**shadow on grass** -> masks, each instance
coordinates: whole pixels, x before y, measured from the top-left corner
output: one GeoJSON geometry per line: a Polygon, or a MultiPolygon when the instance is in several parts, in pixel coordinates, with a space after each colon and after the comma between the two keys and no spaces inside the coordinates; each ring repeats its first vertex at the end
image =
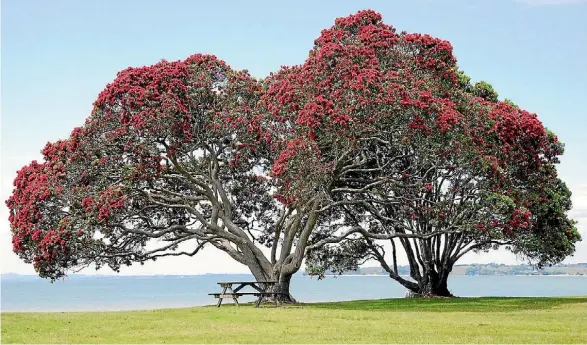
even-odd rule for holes
{"type": "Polygon", "coordinates": [[[395,311],[418,312],[426,311],[435,312],[493,312],[523,310],[533,310],[553,308],[569,304],[587,303],[587,297],[484,297],[480,298],[404,298],[373,300],[365,300],[342,302],[316,303],[303,304],[304,307],[309,308],[353,310],[376,310],[380,311],[384,310],[395,311]]]}

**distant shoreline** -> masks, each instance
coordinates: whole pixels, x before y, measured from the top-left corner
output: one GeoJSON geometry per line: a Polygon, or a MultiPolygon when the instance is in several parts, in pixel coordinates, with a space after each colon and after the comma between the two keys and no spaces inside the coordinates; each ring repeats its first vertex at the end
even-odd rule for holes
{"type": "MultiPolygon", "coordinates": [[[[515,275],[509,274],[477,274],[473,275],[461,274],[453,274],[450,276],[465,276],[469,277],[476,276],[500,276],[523,277],[531,276],[534,277],[587,277],[587,275],[583,274],[519,274],[515,275]]],[[[389,277],[389,275],[383,274],[344,274],[340,275],[334,274],[323,275],[326,277],[389,277]]],[[[409,277],[409,275],[399,275],[402,277],[409,277]]],[[[309,275],[305,275],[306,277],[310,277],[309,275]]]]}
{"type": "MultiPolygon", "coordinates": [[[[250,274],[245,274],[217,273],[215,274],[179,274],[157,275],[126,275],[122,274],[116,275],[69,275],[63,279],[65,280],[74,279],[96,279],[100,278],[129,279],[170,278],[183,278],[209,276],[232,276],[236,275],[245,276],[250,276],[250,274]]],[[[587,274],[497,274],[451,274],[450,277],[507,277],[505,276],[514,277],[587,277],[587,274]]],[[[0,279],[5,280],[19,279],[26,280],[46,280],[35,275],[1,274],[0,279]]],[[[340,275],[336,274],[327,274],[323,276],[328,278],[347,277],[384,277],[389,278],[389,275],[385,274],[344,274],[340,275]]],[[[295,275],[294,278],[303,277],[313,279],[317,279],[317,276],[313,276],[301,274],[299,275],[295,275]]],[[[401,277],[409,278],[409,275],[400,274],[401,277]]]]}
{"type": "MultiPolygon", "coordinates": [[[[529,265],[510,265],[490,263],[488,264],[460,264],[454,266],[450,276],[551,276],[556,277],[587,276],[587,263],[561,264],[548,267],[538,270],[534,267],[529,265]]],[[[174,273],[166,274],[119,274],[107,272],[103,273],[99,271],[94,274],[87,274],[81,273],[68,275],[68,278],[121,278],[128,277],[139,278],[143,277],[152,278],[206,276],[246,276],[250,277],[251,273],[184,273],[178,274],[174,273]]],[[[380,276],[389,277],[388,273],[379,266],[374,266],[370,267],[361,267],[356,271],[345,272],[341,275],[329,271],[325,272],[325,276],[330,277],[338,276],[343,277],[348,277],[365,276],[369,277],[380,276]]],[[[34,274],[21,274],[9,272],[2,272],[0,276],[3,279],[43,279],[34,274]]],[[[397,266],[399,276],[409,277],[409,266],[397,266]]],[[[293,277],[309,276],[304,270],[295,273],[293,277]]]]}
{"type": "MultiPolygon", "coordinates": [[[[488,264],[465,264],[455,265],[452,270],[451,276],[583,276],[587,276],[587,263],[561,264],[551,266],[538,269],[534,266],[530,265],[510,265],[490,263],[488,264]]],[[[343,272],[344,276],[362,275],[367,276],[381,275],[388,276],[387,272],[382,268],[378,267],[361,267],[354,271],[343,272]]],[[[410,270],[409,266],[401,265],[397,265],[398,274],[402,276],[409,276],[410,270]]],[[[337,273],[330,271],[325,271],[325,275],[330,276],[337,275],[337,273]]]]}

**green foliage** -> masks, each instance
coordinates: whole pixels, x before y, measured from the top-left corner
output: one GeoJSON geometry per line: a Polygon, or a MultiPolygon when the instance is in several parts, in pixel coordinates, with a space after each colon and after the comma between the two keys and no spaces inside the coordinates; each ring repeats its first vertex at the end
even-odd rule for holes
{"type": "Polygon", "coordinates": [[[576,221],[567,217],[566,213],[571,210],[572,206],[571,199],[571,192],[563,181],[557,178],[554,183],[541,185],[539,198],[543,202],[538,202],[533,204],[530,210],[535,220],[535,227],[533,232],[525,234],[521,233],[514,248],[514,252],[523,254],[528,260],[539,268],[560,262],[575,251],[575,243],[582,239],[576,226],[576,221]]]}
{"type": "Polygon", "coordinates": [[[484,81],[478,81],[480,82],[475,83],[471,90],[474,95],[478,97],[480,97],[487,101],[493,102],[497,102],[498,100],[498,96],[497,92],[493,89],[492,85],[484,81]]]}
{"type": "Polygon", "coordinates": [[[306,273],[312,276],[316,276],[320,279],[324,278],[325,274],[329,271],[335,274],[343,274],[344,272],[355,271],[359,270],[359,261],[369,249],[365,241],[351,241],[343,241],[339,246],[331,246],[315,251],[310,251],[306,256],[307,263],[306,266],[306,273]]]}
{"type": "Polygon", "coordinates": [[[471,82],[471,78],[467,75],[466,75],[464,71],[460,70],[457,69],[457,79],[459,87],[468,92],[470,92],[472,88],[471,82]]]}
{"type": "Polygon", "coordinates": [[[512,106],[517,109],[519,109],[519,106],[512,101],[506,98],[503,102],[510,105],[511,106],[512,106]]]}

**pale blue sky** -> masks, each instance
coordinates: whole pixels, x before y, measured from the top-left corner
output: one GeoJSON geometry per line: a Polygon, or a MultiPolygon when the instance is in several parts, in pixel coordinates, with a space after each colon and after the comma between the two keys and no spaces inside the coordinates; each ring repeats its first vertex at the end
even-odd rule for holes
{"type": "MultiPolygon", "coordinates": [[[[321,29],[331,26],[335,18],[369,8],[382,13],[385,22],[401,30],[426,33],[452,42],[460,67],[475,80],[487,80],[504,97],[511,99],[523,108],[533,112],[566,143],[567,149],[559,171],[575,194],[575,216],[587,223],[587,149],[583,142],[587,131],[587,2],[579,0],[484,0],[354,1],[251,1],[109,0],[79,1],[3,0],[2,5],[2,61],[1,196],[4,201],[9,195],[15,170],[37,156],[46,142],[66,137],[74,126],[82,124],[99,92],[124,68],[156,63],[163,58],[170,60],[181,59],[195,53],[213,53],[237,69],[248,69],[255,77],[262,77],[284,65],[301,64],[321,29]]],[[[3,271],[30,272],[30,267],[24,265],[12,254],[5,207],[2,203],[0,211],[0,252],[3,271]]],[[[243,270],[226,259],[216,268],[205,268],[202,259],[192,260],[181,273],[243,270]]],[[[513,257],[500,253],[486,256],[468,256],[466,261],[514,262],[513,257]]],[[[573,261],[587,261],[587,232],[581,231],[586,238],[573,261]]],[[[169,272],[169,265],[162,263],[140,272],[169,272]]],[[[209,250],[210,259],[217,254],[209,250]]]]}

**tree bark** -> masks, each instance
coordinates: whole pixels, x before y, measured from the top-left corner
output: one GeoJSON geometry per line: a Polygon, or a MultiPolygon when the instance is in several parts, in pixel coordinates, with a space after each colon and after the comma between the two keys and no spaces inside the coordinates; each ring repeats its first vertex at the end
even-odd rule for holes
{"type": "Polygon", "coordinates": [[[436,249],[429,240],[418,240],[414,239],[413,242],[408,239],[399,239],[405,250],[409,262],[411,281],[405,279],[392,270],[386,262],[382,254],[377,251],[374,247],[371,248],[385,270],[390,273],[390,277],[398,282],[408,290],[406,297],[454,297],[448,289],[447,283],[449,275],[455,262],[448,259],[444,260],[440,260],[442,253],[434,250],[436,249]]]}
{"type": "Polygon", "coordinates": [[[290,292],[290,285],[293,274],[287,273],[282,273],[278,276],[273,279],[279,282],[272,288],[272,292],[281,293],[275,297],[280,303],[295,304],[297,302],[290,292]]]}
{"type": "Polygon", "coordinates": [[[284,272],[278,264],[274,265],[271,271],[266,270],[257,263],[251,262],[248,266],[256,281],[260,282],[265,281],[275,281],[279,282],[268,292],[279,292],[280,294],[276,298],[270,297],[264,298],[264,301],[269,301],[273,302],[277,299],[281,303],[293,304],[297,302],[290,292],[290,284],[293,273],[284,272]]]}
{"type": "Polygon", "coordinates": [[[433,269],[423,274],[421,280],[417,281],[417,285],[405,284],[400,281],[401,284],[409,290],[407,297],[424,297],[428,298],[433,297],[456,297],[448,290],[448,278],[450,271],[444,268],[440,273],[433,269]]]}

